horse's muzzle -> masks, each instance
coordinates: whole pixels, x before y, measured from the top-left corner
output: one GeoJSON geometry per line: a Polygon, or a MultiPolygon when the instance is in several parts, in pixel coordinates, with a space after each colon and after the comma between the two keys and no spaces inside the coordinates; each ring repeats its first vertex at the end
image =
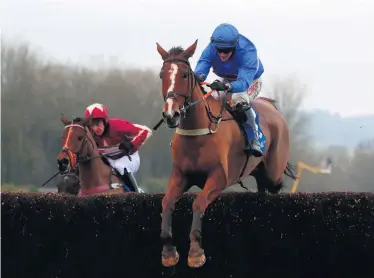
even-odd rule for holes
{"type": "Polygon", "coordinates": [[[180,114],[179,112],[175,112],[173,116],[171,116],[168,114],[164,112],[163,111],[162,115],[166,123],[169,128],[175,128],[179,126],[180,120],[180,114]]]}
{"type": "Polygon", "coordinates": [[[64,158],[56,160],[58,161],[58,167],[60,174],[64,174],[68,173],[69,169],[69,160],[67,158],[64,158]]]}

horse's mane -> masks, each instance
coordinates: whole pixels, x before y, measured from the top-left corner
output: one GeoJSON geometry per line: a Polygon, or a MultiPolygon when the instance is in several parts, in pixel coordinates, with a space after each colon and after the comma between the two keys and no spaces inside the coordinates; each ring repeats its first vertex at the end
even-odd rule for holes
{"type": "Polygon", "coordinates": [[[169,55],[172,56],[177,56],[183,53],[186,50],[183,47],[179,46],[175,46],[171,48],[168,52],[169,55]]]}
{"type": "Polygon", "coordinates": [[[82,117],[75,117],[72,121],[73,124],[81,122],[83,119],[82,117]]]}
{"type": "MultiPolygon", "coordinates": [[[[75,117],[74,119],[73,117],[72,124],[79,123],[85,119],[81,117],[75,117]]],[[[88,125],[87,127],[91,134],[91,135],[95,140],[95,134],[90,126],[88,125]]]]}

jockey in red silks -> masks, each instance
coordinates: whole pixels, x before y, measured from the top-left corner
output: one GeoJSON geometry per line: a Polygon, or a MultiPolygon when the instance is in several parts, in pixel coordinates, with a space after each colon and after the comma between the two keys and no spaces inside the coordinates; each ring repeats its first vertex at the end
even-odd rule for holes
{"type": "Polygon", "coordinates": [[[152,134],[152,130],[145,126],[131,123],[126,120],[118,118],[109,118],[109,113],[107,108],[103,104],[95,103],[85,108],[85,117],[93,116],[90,125],[90,126],[95,134],[95,138],[99,148],[117,147],[125,152],[113,158],[108,158],[109,163],[121,174],[124,181],[131,191],[139,192],[140,191],[133,175],[138,171],[140,164],[140,159],[138,151],[147,141],[152,134]]]}

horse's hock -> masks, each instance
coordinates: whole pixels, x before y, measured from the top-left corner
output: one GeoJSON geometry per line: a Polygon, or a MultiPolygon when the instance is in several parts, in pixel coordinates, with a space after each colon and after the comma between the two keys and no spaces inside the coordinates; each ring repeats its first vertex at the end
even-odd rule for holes
{"type": "Polygon", "coordinates": [[[373,277],[372,263],[374,259],[374,195],[361,193],[301,194],[259,195],[252,193],[227,193],[218,198],[208,209],[203,221],[203,246],[208,261],[199,269],[188,268],[187,255],[189,248],[188,236],[192,215],[191,204],[196,194],[185,194],[177,204],[173,219],[173,234],[180,256],[179,262],[175,268],[166,268],[162,266],[160,257],[161,247],[160,239],[161,201],[163,194],[133,194],[113,196],[85,197],[64,196],[52,194],[26,194],[2,193],[2,277],[170,277],[279,277],[283,275],[289,277],[373,277]]]}

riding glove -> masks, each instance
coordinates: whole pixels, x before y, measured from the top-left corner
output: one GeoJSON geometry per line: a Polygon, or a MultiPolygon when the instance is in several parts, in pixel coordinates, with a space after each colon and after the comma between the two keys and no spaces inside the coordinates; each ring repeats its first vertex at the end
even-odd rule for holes
{"type": "Polygon", "coordinates": [[[119,149],[122,150],[123,150],[129,153],[131,151],[134,149],[134,145],[129,141],[125,140],[127,141],[122,142],[119,146],[119,149]]]}
{"type": "Polygon", "coordinates": [[[222,91],[228,90],[230,87],[227,83],[223,83],[223,82],[219,80],[216,80],[212,83],[211,83],[209,87],[213,90],[222,91]]]}

